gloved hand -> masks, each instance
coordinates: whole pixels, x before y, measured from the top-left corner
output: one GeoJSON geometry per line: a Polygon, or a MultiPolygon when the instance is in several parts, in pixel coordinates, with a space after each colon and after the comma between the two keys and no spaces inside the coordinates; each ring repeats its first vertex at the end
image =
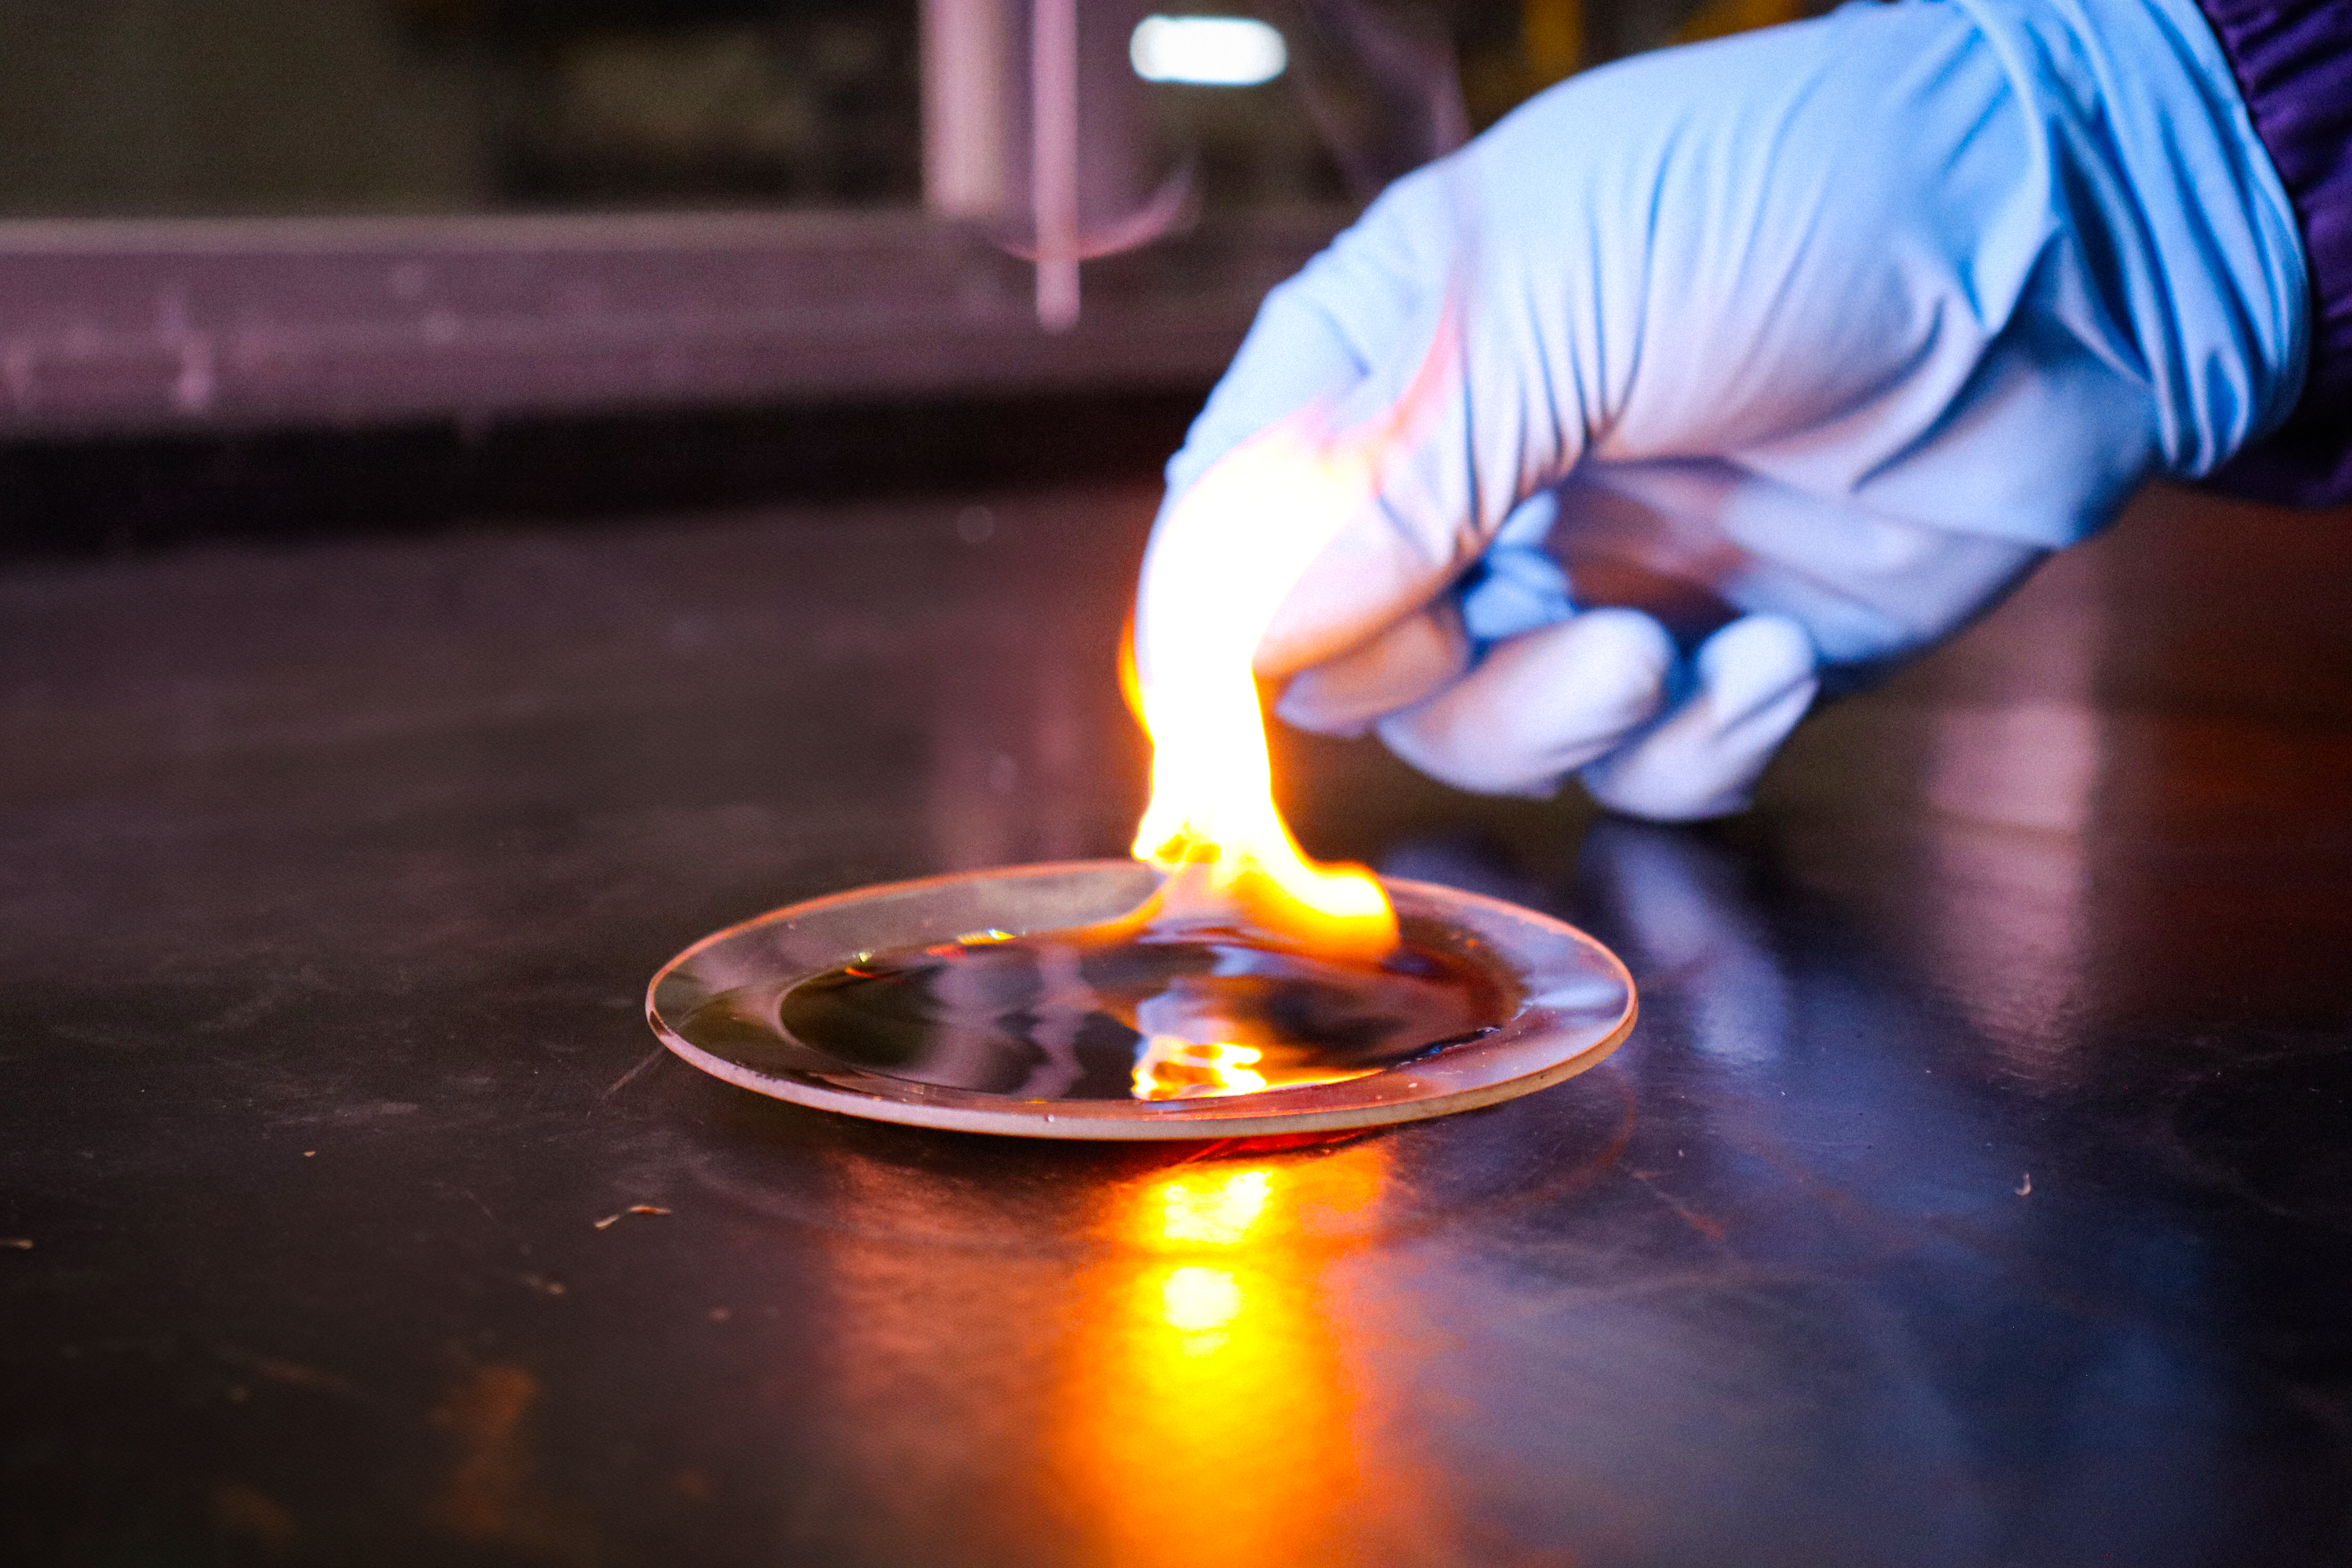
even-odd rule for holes
{"type": "Polygon", "coordinates": [[[1286,417],[1367,428],[1422,375],[1403,439],[1289,594],[1256,652],[1260,674],[1290,677],[1280,715],[1327,733],[1374,729],[1406,761],[1461,788],[1548,794],[1573,772],[1610,807],[1666,820],[1738,810],[1772,752],[1813,700],[1945,637],[1994,604],[2045,554],[2103,526],[2147,474],[2201,475],[2286,414],[2302,376],[2308,292],[2294,217],[2209,30],[2189,0],[1902,0],[1602,68],[1544,93],[1451,158],[1397,183],[1326,252],[1273,294],[1178,457],[1144,581],[1146,614],[1187,492],[1217,458],[1286,417]]]}

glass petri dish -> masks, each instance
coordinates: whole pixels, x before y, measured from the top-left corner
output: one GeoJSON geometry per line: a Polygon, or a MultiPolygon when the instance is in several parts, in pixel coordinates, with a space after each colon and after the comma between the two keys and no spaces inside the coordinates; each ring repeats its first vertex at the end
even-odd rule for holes
{"type": "Polygon", "coordinates": [[[1263,1136],[1373,1127],[1447,1114],[1530,1093],[1596,1065],[1627,1037],[1637,1015],[1635,990],[1626,969],[1605,946],[1567,923],[1504,901],[1433,884],[1382,879],[1400,918],[1422,942],[1437,942],[1487,971],[1508,998],[1499,1025],[1482,1036],[1359,1078],[1234,1095],[1171,1100],[1032,1099],[928,1083],[875,1071],[793,1036],[780,1017],[784,995],[801,983],[875,952],[940,942],[984,930],[1020,935],[1103,921],[1136,907],[1158,884],[1160,873],[1133,861],[1090,861],[999,868],[869,887],[788,906],[706,937],[663,966],[647,987],[647,1022],[670,1050],[702,1070],[756,1093],[866,1119],[971,1132],[1069,1140],[1170,1140],[1263,1136]]]}

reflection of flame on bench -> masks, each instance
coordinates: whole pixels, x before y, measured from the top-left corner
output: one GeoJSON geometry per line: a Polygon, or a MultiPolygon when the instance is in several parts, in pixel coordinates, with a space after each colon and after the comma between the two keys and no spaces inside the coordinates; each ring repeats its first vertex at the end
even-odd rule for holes
{"type": "Polygon", "coordinates": [[[1123,1185],[1106,1195],[1102,1226],[1125,1245],[1070,1293],[1082,1306],[1071,1328],[1050,1457],[1093,1559],[1137,1568],[1282,1568],[1288,1564],[1379,1560],[1354,1548],[1395,1543],[1399,1512],[1412,1506],[1408,1479],[1381,1465],[1382,1497],[1372,1497],[1355,1381],[1328,1325],[1326,1271],[1334,1257],[1370,1226],[1386,1178],[1387,1145],[1367,1142],[1305,1159],[1199,1168],[1123,1185]]]}

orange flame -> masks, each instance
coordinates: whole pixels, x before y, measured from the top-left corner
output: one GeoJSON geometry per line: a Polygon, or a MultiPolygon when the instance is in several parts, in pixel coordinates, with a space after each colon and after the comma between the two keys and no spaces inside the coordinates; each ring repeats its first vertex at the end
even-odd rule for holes
{"type": "Polygon", "coordinates": [[[1293,424],[1275,427],[1217,462],[1180,501],[1159,537],[1138,627],[1144,720],[1154,744],[1152,796],[1133,846],[1136,856],[1171,873],[1168,903],[1220,907],[1243,913],[1255,935],[1374,959],[1396,945],[1396,920],[1380,886],[1361,868],[1319,866],[1305,858],[1274,805],[1269,756],[1252,660],[1282,601],[1346,520],[1373,496],[1376,477],[1371,454],[1349,442],[1318,443],[1293,424]]]}
{"type": "MultiPolygon", "coordinates": [[[[1180,502],[1157,542],[1139,625],[1146,658],[1122,661],[1154,745],[1152,795],[1132,851],[1170,876],[1138,918],[1157,928],[1237,927],[1255,941],[1374,963],[1398,945],[1398,923],[1385,893],[1365,868],[1313,863],[1301,851],[1273,802],[1270,762],[1252,658],[1280,603],[1354,507],[1370,498],[1374,476],[1369,454],[1339,443],[1322,447],[1293,426],[1278,426],[1219,461],[1180,502]]],[[[1180,1031],[1151,1030],[1133,1068],[1133,1094],[1146,1100],[1234,1095],[1267,1089],[1260,1048],[1234,1028],[1238,1020],[1196,1018],[1180,1031]]]]}
{"type": "MultiPolygon", "coordinates": [[[[1129,919],[1139,927],[1238,930],[1254,942],[1374,963],[1399,945],[1397,918],[1378,881],[1361,866],[1318,864],[1303,853],[1276,808],[1254,657],[1286,598],[1344,526],[1375,506],[1390,455],[1412,437],[1435,408],[1455,337],[1449,309],[1412,383],[1384,415],[1350,432],[1330,434],[1325,406],[1312,406],[1264,430],[1212,465],[1162,521],[1121,661],[1121,684],[1153,742],[1152,793],[1131,852],[1170,874],[1155,898],[1129,919]]],[[[1135,1070],[1135,1094],[1149,1099],[1244,1093],[1269,1087],[1257,1047],[1244,1039],[1202,1040],[1190,1032],[1150,1036],[1135,1070]]]]}
{"type": "Polygon", "coordinates": [[[1395,917],[1377,882],[1361,868],[1317,864],[1304,856],[1276,806],[1253,656],[1284,599],[1349,517],[1371,501],[1377,487],[1376,452],[1362,441],[1318,441],[1298,418],[1267,431],[1216,463],[1181,500],[1160,533],[1138,625],[1139,710],[1154,745],[1152,797],[1137,833],[1132,853],[1171,874],[1158,912],[1181,920],[1193,913],[1238,915],[1254,936],[1328,953],[1377,960],[1398,942],[1395,917]]]}

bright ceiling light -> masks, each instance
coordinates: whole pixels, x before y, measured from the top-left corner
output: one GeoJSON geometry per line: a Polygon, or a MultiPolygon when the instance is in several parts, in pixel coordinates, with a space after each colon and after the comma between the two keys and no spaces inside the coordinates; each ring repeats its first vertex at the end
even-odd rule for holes
{"type": "Polygon", "coordinates": [[[1191,16],[1150,16],[1139,24],[1130,37],[1130,59],[1137,75],[1150,81],[1233,87],[1257,85],[1278,78],[1287,66],[1286,46],[1279,30],[1263,21],[1242,17],[1191,16]]]}

